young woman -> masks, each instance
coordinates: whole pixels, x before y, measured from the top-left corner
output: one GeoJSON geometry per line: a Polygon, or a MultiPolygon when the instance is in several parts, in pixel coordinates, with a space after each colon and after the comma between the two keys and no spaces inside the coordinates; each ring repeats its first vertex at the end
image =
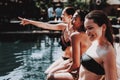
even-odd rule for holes
{"type": "Polygon", "coordinates": [[[74,30],[71,28],[72,26],[71,22],[73,14],[75,13],[75,9],[72,7],[66,7],[62,12],[61,18],[62,18],[63,23],[55,24],[51,24],[42,22],[36,21],[31,20],[19,17],[17,17],[21,20],[21,24],[23,25],[27,25],[30,24],[40,28],[52,30],[59,30],[63,31],[63,34],[62,34],[60,43],[64,52],[62,58],[60,58],[57,60],[51,65],[50,66],[45,72],[47,74],[49,74],[50,73],[58,70],[62,68],[61,67],[63,68],[63,64],[67,64],[69,62],[69,58],[71,58],[70,42],[70,35],[74,30]],[[65,62],[63,63],[60,62],[65,62]]]}
{"type": "Polygon", "coordinates": [[[48,80],[76,80],[78,79],[79,71],[80,62],[78,64],[78,61],[80,61],[80,56],[83,53],[88,49],[91,44],[91,42],[88,37],[88,36],[85,32],[84,25],[83,27],[84,22],[84,18],[86,14],[84,11],[78,10],[77,10],[73,16],[72,22],[74,31],[71,35],[72,36],[71,40],[72,46],[73,51],[71,60],[70,60],[71,62],[69,63],[67,68],[62,70],[61,70],[51,73],[52,74],[48,76],[48,80]],[[76,56],[76,53],[77,51],[81,53],[80,54],[76,56]],[[74,45],[73,47],[73,44],[78,44],[78,46],[74,45]],[[79,45],[79,49],[75,49],[78,47],[79,45]],[[79,39],[79,43],[78,41],[79,39]]]}
{"type": "Polygon", "coordinates": [[[113,45],[113,39],[111,31],[111,25],[109,20],[103,11],[97,10],[93,10],[95,11],[92,11],[86,15],[84,25],[86,29],[86,33],[88,34],[89,38],[92,42],[92,44],[88,50],[83,54],[80,60],[81,62],[79,77],[79,80],[99,80],[103,75],[105,76],[105,80],[117,80],[117,76],[116,63],[115,51],[113,45]]]}

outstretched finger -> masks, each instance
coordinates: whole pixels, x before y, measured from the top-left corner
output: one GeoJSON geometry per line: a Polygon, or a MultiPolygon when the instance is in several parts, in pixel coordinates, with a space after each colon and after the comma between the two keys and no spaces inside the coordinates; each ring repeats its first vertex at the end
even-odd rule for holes
{"type": "Polygon", "coordinates": [[[19,17],[18,18],[18,19],[23,20],[25,18],[19,17]]]}

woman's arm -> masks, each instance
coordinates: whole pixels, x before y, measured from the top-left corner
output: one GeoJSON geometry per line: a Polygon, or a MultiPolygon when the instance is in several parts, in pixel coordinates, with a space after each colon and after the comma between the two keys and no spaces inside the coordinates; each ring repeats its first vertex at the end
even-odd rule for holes
{"type": "Polygon", "coordinates": [[[105,56],[103,57],[103,61],[105,72],[105,79],[108,80],[117,80],[117,75],[116,62],[115,52],[113,47],[110,47],[107,52],[105,56]]]}
{"type": "Polygon", "coordinates": [[[23,26],[26,25],[30,24],[40,28],[52,30],[64,30],[67,25],[68,24],[63,23],[55,24],[51,24],[43,22],[31,20],[19,17],[18,17],[21,21],[20,25],[21,23],[23,26]]]}
{"type": "Polygon", "coordinates": [[[75,70],[75,69],[79,68],[80,64],[80,59],[81,53],[80,52],[81,48],[80,43],[81,42],[80,33],[78,32],[76,32],[71,35],[71,39],[72,51],[72,58],[73,64],[71,66],[69,71],[75,70]]]}

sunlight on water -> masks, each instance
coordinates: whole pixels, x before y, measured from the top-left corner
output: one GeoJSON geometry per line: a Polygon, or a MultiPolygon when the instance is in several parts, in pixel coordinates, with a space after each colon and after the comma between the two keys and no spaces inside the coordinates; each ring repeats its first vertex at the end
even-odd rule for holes
{"type": "Polygon", "coordinates": [[[33,42],[24,42],[20,41],[8,42],[0,42],[0,63],[3,64],[4,62],[4,65],[0,65],[0,80],[45,80],[45,76],[44,72],[49,65],[58,58],[60,57],[63,52],[61,49],[61,45],[60,47],[59,42],[55,37],[54,39],[54,43],[52,38],[47,37],[47,38],[42,39],[42,40],[40,39],[33,42]],[[47,43],[46,43],[45,39],[46,40],[47,39],[47,43]],[[49,38],[49,42],[48,40],[49,38]],[[3,59],[4,58],[6,59],[3,59]]]}

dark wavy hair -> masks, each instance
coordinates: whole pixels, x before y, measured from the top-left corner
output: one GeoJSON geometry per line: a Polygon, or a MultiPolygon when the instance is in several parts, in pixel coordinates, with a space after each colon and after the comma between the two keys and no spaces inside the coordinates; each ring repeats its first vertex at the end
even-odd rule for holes
{"type": "Polygon", "coordinates": [[[105,36],[108,41],[113,45],[113,38],[112,34],[113,30],[112,32],[112,26],[109,19],[105,13],[101,10],[95,10],[91,11],[91,12],[87,14],[85,18],[89,19],[93,19],[93,21],[101,27],[104,23],[106,26],[105,36]]]}
{"type": "Polygon", "coordinates": [[[72,15],[73,16],[75,12],[75,8],[73,7],[67,7],[66,6],[65,11],[68,15],[72,15]]]}
{"type": "Polygon", "coordinates": [[[84,31],[85,32],[84,22],[86,14],[89,13],[87,11],[79,9],[78,9],[75,11],[79,14],[76,16],[79,16],[81,20],[82,22],[83,20],[83,25],[79,27],[78,31],[81,32],[79,31],[84,31]]]}

